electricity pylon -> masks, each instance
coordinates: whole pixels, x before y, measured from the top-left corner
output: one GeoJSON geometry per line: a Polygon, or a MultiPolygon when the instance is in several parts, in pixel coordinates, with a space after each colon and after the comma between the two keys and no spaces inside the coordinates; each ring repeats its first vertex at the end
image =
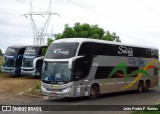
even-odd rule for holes
{"type": "Polygon", "coordinates": [[[24,14],[24,16],[28,18],[29,15],[29,17],[31,22],[33,34],[34,39],[33,44],[34,45],[44,45],[45,43],[44,39],[47,35],[48,37],[47,32],[48,27],[51,17],[51,15],[56,15],[60,17],[60,15],[51,11],[51,0],[50,1],[50,2],[49,6],[48,11],[42,12],[33,12],[32,2],[30,2],[30,12],[28,14],[24,14]],[[46,18],[45,23],[45,24],[40,27],[37,25],[33,17],[34,16],[43,16],[41,17],[46,18]]]}

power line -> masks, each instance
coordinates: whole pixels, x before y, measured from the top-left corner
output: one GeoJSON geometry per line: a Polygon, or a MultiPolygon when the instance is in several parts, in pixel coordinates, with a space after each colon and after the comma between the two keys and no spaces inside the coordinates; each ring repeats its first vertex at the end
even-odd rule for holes
{"type": "Polygon", "coordinates": [[[99,15],[105,17],[109,18],[111,20],[118,21],[113,18],[105,15],[103,15],[103,14],[93,10],[81,5],[70,0],[65,0],[73,4],[85,9],[91,12],[99,15]]]}
{"type": "MultiPolygon", "coordinates": [[[[130,38],[134,38],[134,40],[141,41],[135,38],[139,38],[137,37],[136,37],[128,35],[118,32],[117,33],[119,34],[126,37],[130,38]]],[[[0,34],[0,36],[11,37],[33,37],[31,36],[15,36],[13,35],[14,36],[9,36],[2,34],[4,35],[0,34]]],[[[9,15],[18,16],[16,15],[2,11],[0,11],[1,12],[6,14],[9,15]]],[[[145,39],[145,41],[143,38],[143,41],[148,42],[157,43],[158,45],[158,42],[156,42],[150,41],[145,39]]],[[[23,17],[19,16],[17,17],[21,17],[21,18],[23,17]]]]}
{"type": "Polygon", "coordinates": [[[147,5],[143,2],[141,1],[143,0],[136,0],[142,5],[156,14],[158,14],[160,17],[160,13],[155,10],[149,6],[147,5]]]}
{"type": "Polygon", "coordinates": [[[9,15],[16,16],[17,18],[17,15],[6,12],[2,11],[0,11],[2,13],[9,15]]]}
{"type": "MultiPolygon", "coordinates": [[[[87,10],[89,10],[91,12],[102,16],[101,16],[109,18],[110,20],[113,20],[119,23],[117,20],[115,20],[114,18],[102,14],[93,10],[88,8],[87,7],[83,6],[70,0],[67,0],[69,2],[73,3],[74,5],[76,5],[87,10]]],[[[26,3],[19,0],[15,0],[19,2],[24,3],[24,4],[29,5],[29,4],[26,3]]],[[[37,8],[44,10],[43,8],[35,6],[37,8]]],[[[121,33],[123,36],[129,36],[122,33],[121,33]]],[[[137,29],[137,28],[134,28],[134,29],[137,29]]],[[[143,31],[143,32],[146,32],[146,31],[143,31]]],[[[157,36],[154,36],[154,37],[157,37],[157,36]]],[[[142,30],[140,30],[141,32],[142,30]]],[[[130,26],[130,25],[127,25],[130,26]]],[[[133,28],[133,27],[132,27],[133,28]]],[[[134,37],[135,38],[135,37],[134,37]]],[[[149,42],[150,42],[150,41],[149,42]]]]}
{"type": "Polygon", "coordinates": [[[15,0],[24,4],[30,5],[26,3],[19,0],[15,0]]]}
{"type": "MultiPolygon", "coordinates": [[[[26,5],[31,5],[27,3],[19,0],[16,0],[16,1],[26,5]]],[[[76,19],[65,16],[61,14],[62,17],[70,19],[75,21],[76,19]]],[[[44,11],[46,11],[46,9],[39,7],[34,5],[35,8],[40,9],[44,11]]]]}
{"type": "MultiPolygon", "coordinates": [[[[22,1],[20,0],[16,0],[16,1],[30,6],[30,4],[22,1]]],[[[46,11],[47,10],[40,7],[36,6],[33,6],[39,9],[44,10],[46,11]]]]}
{"type": "MultiPolygon", "coordinates": [[[[108,18],[113,20],[118,21],[116,20],[111,17],[106,16],[100,13],[95,11],[83,6],[76,3],[70,0],[66,0],[78,6],[83,8],[92,12],[100,15],[108,18]]],[[[118,34],[131,38],[129,37],[135,38],[133,39],[138,41],[140,40],[134,39],[138,37],[135,37],[131,36],[121,33],[118,34]]],[[[144,40],[143,41],[155,43],[155,42],[147,40],[142,39],[144,40]]],[[[144,30],[143,32],[145,32],[144,30]]],[[[142,30],[141,29],[141,31],[142,31],[142,30]]],[[[156,35],[156,37],[157,37],[157,36],[156,35]]]]}
{"type": "Polygon", "coordinates": [[[44,45],[44,36],[47,36],[45,35],[49,36],[46,34],[47,32],[48,26],[50,21],[51,15],[56,15],[60,17],[61,16],[57,13],[52,12],[51,9],[51,0],[50,1],[48,11],[42,12],[33,12],[33,9],[32,2],[30,2],[30,12],[26,14],[24,14],[25,17],[29,16],[29,17],[31,21],[32,28],[34,39],[34,40],[33,44],[36,45],[44,45]],[[43,24],[40,28],[35,22],[33,16],[40,16],[44,17],[44,15],[47,16],[45,22],[44,27],[43,24]]]}
{"type": "Polygon", "coordinates": [[[0,8],[0,10],[4,10],[15,11],[19,11],[19,9],[12,9],[4,8],[0,8]]]}
{"type": "MultiPolygon", "coordinates": [[[[27,3],[19,0],[16,0],[16,1],[26,5],[30,5],[29,6],[31,5],[27,3]]],[[[46,9],[39,7],[34,5],[35,8],[43,10],[43,11],[46,11],[46,9]]],[[[63,28],[63,27],[58,25],[52,24],[54,25],[49,24],[50,26],[54,26],[52,25],[59,27],[59,28],[63,28]]],[[[58,15],[60,18],[61,16],[60,15],[51,11],[52,12],[48,12],[48,13],[52,13],[58,15]]],[[[37,22],[41,22],[42,21],[34,20],[37,22]]],[[[69,19],[69,17],[62,16],[64,17],[69,19]]],[[[34,13],[36,14],[35,11],[34,13]]],[[[38,12],[41,13],[43,12],[38,12]]],[[[33,6],[32,5],[32,7],[33,7],[33,6]]],[[[46,13],[47,12],[45,12],[45,13],[46,13]]],[[[32,14],[33,14],[33,13],[32,12],[32,14]]],[[[38,15],[39,15],[39,14],[38,13],[38,15]]],[[[44,14],[43,13],[43,15],[44,15],[44,14]]],[[[70,17],[70,19],[71,19],[71,18],[70,17]]],[[[74,19],[73,18],[73,20],[74,20],[74,19]]]]}
{"type": "MultiPolygon", "coordinates": [[[[1,13],[4,13],[9,15],[18,16],[10,13],[12,13],[4,12],[4,11],[0,11],[1,13]]],[[[137,37],[129,36],[122,33],[118,33],[121,34],[122,36],[132,37],[132,38],[137,38],[137,37]]],[[[150,41],[147,41],[147,42],[150,42],[150,41]]],[[[87,9],[89,9],[88,7],[87,9]]],[[[17,1],[17,0],[16,0],[17,1]]],[[[28,4],[27,5],[28,5],[28,4]]],[[[41,8],[42,9],[42,8],[41,8]]],[[[40,22],[40,21],[39,21],[40,22]]],[[[136,40],[136,39],[135,39],[136,40]]],[[[143,41],[144,41],[144,40],[143,41]]],[[[145,40],[146,41],[146,40],[145,40]]],[[[155,43],[155,42],[154,42],[155,43]]]]}
{"type": "MultiPolygon", "coordinates": [[[[155,37],[157,37],[155,38],[160,37],[154,34],[143,30],[133,26],[127,24],[116,20],[116,19],[113,18],[105,15],[96,11],[93,10],[87,7],[81,5],[77,3],[70,0],[65,0],[73,4],[85,9],[93,13],[100,15],[109,19],[118,23],[125,25],[129,27],[137,30],[147,34],[151,36],[155,37]]],[[[15,0],[17,1],[27,5],[30,5],[26,3],[19,0],[15,0]]],[[[37,8],[44,10],[43,8],[35,6],[37,8]]],[[[68,18],[67,16],[66,18],[68,18]]],[[[74,18],[73,20],[75,20],[74,18]]],[[[63,15],[63,17],[64,17],[64,16],[63,15]]]]}
{"type": "MultiPolygon", "coordinates": [[[[0,10],[1,13],[13,16],[17,17],[23,19],[21,18],[25,19],[27,18],[20,16],[22,15],[16,15],[11,13],[5,12],[7,11],[2,11],[0,10]]],[[[61,26],[53,24],[55,25],[53,26],[57,26],[59,28],[64,28],[61,26]]],[[[42,21],[36,20],[34,21],[42,23],[42,21]]],[[[29,18],[26,19],[31,20],[29,18]]],[[[53,25],[48,24],[51,26],[53,25]]],[[[27,28],[29,28],[28,26],[27,28]]],[[[25,28],[26,28],[26,27],[25,26],[25,28]]]]}
{"type": "Polygon", "coordinates": [[[126,37],[131,38],[135,38],[133,39],[139,42],[141,41],[137,39],[137,38],[141,39],[146,42],[154,43],[155,45],[155,43],[158,44],[159,44],[159,42],[155,42],[141,38],[128,35],[122,33],[116,32],[119,34],[126,37]]]}
{"type": "Polygon", "coordinates": [[[7,37],[33,37],[31,36],[17,36],[11,35],[13,36],[8,35],[0,34],[0,36],[7,37]]]}
{"type": "Polygon", "coordinates": [[[122,24],[129,27],[133,29],[135,29],[142,32],[154,37],[156,37],[156,38],[160,36],[156,36],[156,35],[149,32],[145,31],[141,29],[127,24],[123,22],[121,22],[111,17],[110,17],[98,12],[86,7],[79,4],[70,0],[65,0],[73,4],[85,9],[91,12],[99,15],[107,18],[117,23],[122,24]]]}

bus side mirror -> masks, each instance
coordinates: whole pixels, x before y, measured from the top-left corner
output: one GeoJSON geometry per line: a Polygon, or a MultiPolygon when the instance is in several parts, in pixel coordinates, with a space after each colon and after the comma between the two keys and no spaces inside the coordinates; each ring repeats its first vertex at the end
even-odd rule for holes
{"type": "Polygon", "coordinates": [[[68,69],[72,69],[73,61],[75,61],[75,60],[83,57],[85,56],[77,56],[69,59],[68,69]]]}
{"type": "Polygon", "coordinates": [[[68,69],[72,69],[72,66],[73,60],[69,60],[68,69]]]}

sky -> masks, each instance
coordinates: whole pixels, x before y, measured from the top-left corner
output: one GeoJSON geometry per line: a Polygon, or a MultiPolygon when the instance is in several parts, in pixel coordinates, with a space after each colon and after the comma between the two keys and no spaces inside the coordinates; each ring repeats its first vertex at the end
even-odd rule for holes
{"type": "MultiPolygon", "coordinates": [[[[58,33],[62,33],[64,29],[64,24],[68,24],[72,27],[76,22],[80,22],[81,24],[86,23],[93,25],[97,24],[106,31],[115,32],[120,38],[123,43],[152,47],[160,48],[160,0],[51,0],[51,11],[60,15],[60,16],[56,15],[52,15],[47,31],[47,33],[57,34],[58,33]]],[[[30,11],[30,1],[32,1],[32,12],[46,12],[48,9],[50,0],[0,0],[0,48],[4,53],[8,46],[21,44],[22,45],[32,45],[34,40],[31,23],[29,16],[24,17],[24,14],[28,14],[30,11]]],[[[33,16],[34,21],[38,28],[40,28],[45,25],[46,20],[46,16],[35,15],[37,16],[33,16]]],[[[47,40],[45,37],[45,44],[47,40]]]]}

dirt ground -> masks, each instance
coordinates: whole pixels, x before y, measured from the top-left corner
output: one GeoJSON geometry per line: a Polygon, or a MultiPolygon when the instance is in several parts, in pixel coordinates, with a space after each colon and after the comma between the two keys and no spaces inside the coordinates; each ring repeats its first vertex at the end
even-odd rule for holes
{"type": "Polygon", "coordinates": [[[33,100],[38,100],[40,96],[37,96],[31,95],[27,92],[30,90],[34,87],[39,83],[40,83],[40,78],[35,78],[28,76],[19,76],[17,77],[5,74],[0,74],[0,104],[20,104],[29,103],[31,100],[33,103],[33,100]]]}

